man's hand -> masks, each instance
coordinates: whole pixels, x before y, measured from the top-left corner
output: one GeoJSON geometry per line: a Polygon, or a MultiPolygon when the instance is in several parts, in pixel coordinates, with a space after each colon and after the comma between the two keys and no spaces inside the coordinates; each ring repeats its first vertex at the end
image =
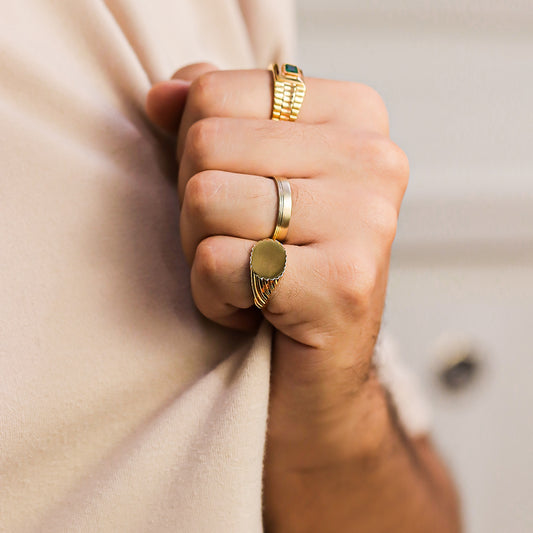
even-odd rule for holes
{"type": "MultiPolygon", "coordinates": [[[[395,233],[398,214],[408,178],[408,164],[405,154],[389,140],[387,113],[380,97],[365,85],[307,78],[307,94],[297,123],[271,122],[272,80],[269,71],[215,71],[202,74],[191,83],[179,130],[177,152],[180,163],[178,191],[182,206],[180,224],[184,252],[192,266],[191,279],[193,296],[200,311],[208,318],[223,325],[239,329],[256,327],[260,315],[252,306],[249,273],[249,253],[255,241],[272,236],[277,212],[277,189],[270,175],[289,177],[293,196],[293,213],[286,242],[287,269],[263,313],[276,330],[274,356],[273,401],[280,404],[280,416],[272,418],[270,430],[281,438],[290,438],[300,430],[302,435],[330,425],[348,430],[350,402],[345,399],[356,394],[368,376],[384,303],[390,249],[395,233]]],[[[154,87],[149,101],[153,103],[158,93],[168,89],[169,83],[154,87]]]]}
{"type": "MultiPolygon", "coordinates": [[[[288,177],[292,188],[293,212],[286,241],[287,268],[262,314],[275,328],[265,481],[266,518],[278,530],[299,531],[295,515],[299,504],[288,506],[286,486],[312,504],[313,497],[305,492],[318,478],[325,490],[324,472],[340,471],[358,476],[361,463],[378,464],[382,476],[381,454],[397,453],[402,441],[391,421],[390,406],[372,370],[372,356],[383,311],[391,246],[409,173],[406,155],[389,139],[387,110],[377,92],[361,84],[306,78],[307,92],[297,123],[271,121],[272,79],[269,71],[217,71],[209,65],[195,65],[178,72],[171,81],[155,85],[147,99],[147,111],[155,123],[177,134],[177,155],[179,162],[178,192],[181,205],[180,231],[184,253],[191,265],[191,288],[197,308],[207,317],[222,325],[239,329],[254,329],[262,316],[254,307],[250,285],[249,256],[254,242],[272,236],[277,214],[277,188],[270,176],[288,177]],[[284,515],[291,525],[284,530],[284,515]]],[[[404,489],[414,482],[407,475],[404,489]]]]}

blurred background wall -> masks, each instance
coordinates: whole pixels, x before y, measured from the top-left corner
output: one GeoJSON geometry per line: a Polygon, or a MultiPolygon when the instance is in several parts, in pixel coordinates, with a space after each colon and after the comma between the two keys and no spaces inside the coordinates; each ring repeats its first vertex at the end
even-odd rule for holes
{"type": "Polygon", "coordinates": [[[385,326],[394,336],[404,358],[417,373],[432,404],[435,438],[457,481],[461,492],[467,533],[532,533],[533,525],[533,0],[384,0],[377,2],[358,0],[298,0],[299,62],[306,75],[358,81],[371,85],[381,93],[390,111],[392,139],[405,150],[411,162],[411,180],[402,210],[393,256],[385,326]]]}

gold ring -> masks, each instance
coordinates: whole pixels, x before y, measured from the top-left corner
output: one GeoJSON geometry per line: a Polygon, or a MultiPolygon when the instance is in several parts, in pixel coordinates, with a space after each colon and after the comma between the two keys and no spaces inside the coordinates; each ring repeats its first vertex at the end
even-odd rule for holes
{"type": "Polygon", "coordinates": [[[291,187],[288,179],[283,177],[273,177],[277,184],[278,196],[278,213],[276,225],[272,238],[274,240],[282,242],[286,239],[292,211],[292,204],[291,187]]]}
{"type": "Polygon", "coordinates": [[[302,106],[306,90],[303,73],[297,66],[290,64],[282,64],[280,68],[278,64],[274,64],[269,67],[273,74],[274,84],[274,93],[272,115],[272,120],[292,121],[296,120],[302,106]]]}
{"type": "Polygon", "coordinates": [[[251,284],[254,302],[257,308],[262,309],[267,303],[279,281],[285,272],[287,255],[284,246],[278,241],[271,239],[265,239],[256,243],[251,251],[250,258],[250,264],[251,284]]]}

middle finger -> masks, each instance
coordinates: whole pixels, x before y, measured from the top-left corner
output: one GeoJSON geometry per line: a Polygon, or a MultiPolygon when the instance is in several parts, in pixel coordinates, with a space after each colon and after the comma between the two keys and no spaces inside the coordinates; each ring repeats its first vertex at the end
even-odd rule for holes
{"type": "Polygon", "coordinates": [[[263,176],[279,175],[287,177],[315,177],[325,169],[348,168],[347,161],[342,161],[343,147],[343,139],[333,139],[339,136],[331,132],[326,133],[327,126],[320,127],[315,125],[248,119],[222,118],[208,118],[195,123],[188,132],[184,154],[179,168],[178,188],[179,198],[182,203],[186,184],[193,175],[206,170],[215,170],[263,176]],[[334,154],[329,144],[336,141],[337,146],[334,154]]]}

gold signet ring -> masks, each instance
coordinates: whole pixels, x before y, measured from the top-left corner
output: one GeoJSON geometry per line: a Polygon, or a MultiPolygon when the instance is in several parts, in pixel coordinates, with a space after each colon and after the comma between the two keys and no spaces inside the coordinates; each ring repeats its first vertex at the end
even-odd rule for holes
{"type": "Polygon", "coordinates": [[[284,246],[278,241],[271,239],[265,239],[256,243],[252,249],[250,256],[250,270],[251,286],[253,295],[254,303],[261,310],[267,303],[280,279],[285,272],[287,255],[284,246]]]}

